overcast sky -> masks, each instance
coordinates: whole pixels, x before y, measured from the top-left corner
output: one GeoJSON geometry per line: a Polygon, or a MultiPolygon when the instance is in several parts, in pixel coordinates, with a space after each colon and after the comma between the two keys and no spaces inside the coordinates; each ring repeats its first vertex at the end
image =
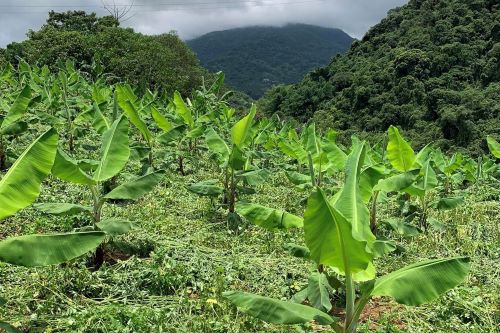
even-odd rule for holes
{"type": "MultiPolygon", "coordinates": [[[[366,31],[384,17],[389,9],[405,4],[408,0],[215,0],[114,0],[119,9],[131,3],[129,18],[123,25],[132,27],[137,31],[148,34],[157,34],[174,30],[185,40],[213,31],[252,25],[283,25],[287,23],[306,23],[329,27],[339,28],[356,38],[361,38],[366,31]]],[[[30,29],[37,29],[46,21],[48,11],[83,10],[104,14],[103,3],[113,5],[113,0],[0,0],[0,47],[4,47],[8,43],[25,39],[26,32],[30,29]]]]}

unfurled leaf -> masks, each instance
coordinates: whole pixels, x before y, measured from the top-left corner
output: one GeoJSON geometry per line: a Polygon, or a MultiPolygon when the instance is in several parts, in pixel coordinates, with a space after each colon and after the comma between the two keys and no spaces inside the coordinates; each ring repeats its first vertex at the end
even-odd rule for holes
{"type": "Polygon", "coordinates": [[[152,117],[157,125],[161,129],[166,133],[170,131],[174,126],[171,122],[158,111],[156,107],[152,106],[151,109],[151,113],[152,117]]]}
{"type": "Polygon", "coordinates": [[[118,218],[109,218],[97,223],[96,222],[96,226],[107,234],[111,236],[118,236],[126,233],[135,228],[135,224],[130,221],[118,218]]]}
{"type": "Polygon", "coordinates": [[[491,136],[487,136],[487,144],[490,151],[495,158],[500,159],[500,143],[497,141],[491,136]]]}
{"type": "Polygon", "coordinates": [[[96,181],[101,182],[111,178],[121,171],[125,166],[129,158],[130,154],[128,131],[128,120],[123,115],[113,123],[110,129],[103,134],[99,165],[92,178],[96,181]]]}
{"type": "Polygon", "coordinates": [[[436,202],[432,204],[432,206],[439,210],[449,210],[454,209],[458,207],[464,203],[464,198],[462,197],[449,197],[447,198],[442,198],[440,199],[436,202]]]}
{"type": "Polygon", "coordinates": [[[149,192],[153,190],[156,185],[160,182],[163,176],[164,172],[163,170],[150,173],[128,182],[118,186],[104,196],[104,198],[109,199],[137,200],[149,192]]]}
{"type": "Polygon", "coordinates": [[[185,103],[181,96],[179,92],[176,91],[174,94],[174,101],[175,109],[176,111],[183,120],[186,125],[190,128],[194,128],[194,122],[191,110],[188,107],[185,103]]]}
{"type": "Polygon", "coordinates": [[[30,235],[8,238],[0,242],[0,261],[19,266],[32,267],[52,265],[62,263],[80,256],[94,249],[104,240],[105,234],[102,232],[82,232],[78,233],[53,234],[45,235],[30,235]]]}
{"type": "Polygon", "coordinates": [[[23,116],[27,111],[29,104],[31,100],[31,89],[29,85],[26,85],[23,89],[19,94],[13,104],[9,109],[4,119],[0,126],[0,134],[6,134],[6,130],[13,124],[23,117],[23,116]]]}
{"type": "Polygon", "coordinates": [[[382,223],[387,225],[391,227],[391,228],[399,234],[408,237],[410,237],[418,235],[422,232],[421,231],[420,229],[408,223],[406,223],[399,219],[393,218],[389,218],[391,219],[386,219],[381,221],[382,223]]]}
{"type": "Polygon", "coordinates": [[[377,296],[387,296],[392,297],[399,303],[407,305],[415,306],[427,303],[432,301],[447,291],[455,287],[464,281],[470,269],[469,257],[458,257],[456,258],[428,260],[413,264],[381,277],[371,284],[366,285],[362,290],[364,295],[377,296]]]}
{"type": "Polygon", "coordinates": [[[242,311],[254,317],[273,324],[300,324],[309,322],[314,320],[321,325],[331,325],[336,319],[321,311],[305,305],[284,301],[247,293],[234,291],[223,293],[223,296],[228,299],[242,311]]]}
{"type": "Polygon", "coordinates": [[[134,126],[138,129],[142,136],[149,145],[152,141],[152,135],[149,130],[145,122],[141,118],[138,111],[133,103],[128,100],[119,100],[119,104],[123,111],[126,116],[134,126]]]}
{"type": "Polygon", "coordinates": [[[374,188],[374,191],[395,192],[400,191],[408,187],[412,184],[419,173],[419,171],[417,170],[407,172],[403,173],[380,180],[374,188]]]}
{"type": "Polygon", "coordinates": [[[369,225],[369,212],[363,200],[359,186],[359,182],[361,175],[361,169],[365,154],[365,148],[364,143],[359,143],[354,149],[348,157],[346,162],[345,171],[346,177],[345,184],[337,198],[334,206],[337,211],[342,214],[351,225],[352,231],[352,236],[359,241],[365,241],[370,245],[375,239],[369,225]]]}
{"type": "Polygon", "coordinates": [[[239,179],[244,179],[249,186],[256,186],[266,182],[270,175],[269,171],[265,169],[258,169],[256,170],[244,171],[240,173],[238,173],[236,177],[239,179]]]}
{"type": "Polygon", "coordinates": [[[229,160],[230,150],[225,141],[217,134],[213,128],[209,128],[205,133],[205,141],[209,149],[214,152],[220,155],[221,157],[221,161],[225,161],[229,160]]]}
{"type": "Polygon", "coordinates": [[[397,170],[403,172],[408,171],[412,168],[414,164],[416,159],[415,154],[413,150],[409,144],[403,138],[396,127],[392,126],[388,129],[389,140],[387,148],[387,157],[392,166],[397,170]]]}
{"type": "Polygon", "coordinates": [[[80,168],[80,162],[78,162],[73,159],[62,150],[59,148],[57,151],[56,155],[52,169],[52,174],[56,177],[62,180],[70,182],[75,184],[92,185],[96,183],[91,177],[80,168]]]}
{"type": "Polygon", "coordinates": [[[91,213],[93,208],[89,206],[85,206],[77,204],[65,203],[38,203],[33,205],[36,209],[48,214],[55,215],[59,215],[63,216],[74,215],[85,212],[86,213],[91,213]]]}
{"type": "Polygon", "coordinates": [[[101,135],[111,127],[111,124],[108,119],[102,112],[98,104],[94,102],[92,110],[93,114],[93,118],[92,125],[95,130],[101,135]]]}
{"type": "Polygon", "coordinates": [[[381,257],[387,254],[396,250],[397,246],[395,242],[391,240],[379,240],[377,239],[373,244],[373,252],[375,257],[381,257]]]}
{"type": "Polygon", "coordinates": [[[240,148],[242,148],[246,141],[249,136],[250,131],[256,112],[256,106],[253,104],[250,113],[243,118],[234,125],[231,130],[232,143],[240,148]]]}
{"type": "Polygon", "coordinates": [[[299,228],[303,227],[303,219],[299,217],[284,211],[252,203],[237,202],[236,211],[254,224],[270,230],[280,229],[299,228]]]}
{"type": "Polygon", "coordinates": [[[306,244],[311,253],[311,258],[315,260],[318,264],[322,264],[337,268],[340,274],[344,274],[346,269],[353,273],[361,272],[367,268],[372,259],[372,255],[366,251],[366,241],[359,241],[353,237],[352,226],[340,212],[329,203],[324,193],[321,189],[317,189],[310,195],[304,217],[304,227],[306,244]]]}
{"type": "Polygon", "coordinates": [[[190,191],[199,195],[206,196],[217,196],[223,193],[224,189],[217,185],[219,181],[215,180],[207,180],[198,183],[192,184],[187,185],[187,189],[190,191]]]}
{"type": "Polygon", "coordinates": [[[308,282],[307,293],[307,297],[310,302],[311,306],[319,310],[327,312],[331,311],[332,305],[330,299],[330,295],[333,291],[333,289],[329,284],[327,276],[324,273],[314,272],[309,276],[308,282]]]}
{"type": "Polygon", "coordinates": [[[34,202],[40,192],[40,187],[41,183],[50,172],[55,158],[56,153],[58,136],[54,129],[50,129],[35,140],[19,157],[0,181],[0,221],[12,215],[34,202]]]}

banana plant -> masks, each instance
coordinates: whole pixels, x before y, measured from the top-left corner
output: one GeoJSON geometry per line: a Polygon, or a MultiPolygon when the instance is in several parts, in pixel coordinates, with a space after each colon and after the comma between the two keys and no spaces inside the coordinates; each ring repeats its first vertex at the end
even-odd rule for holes
{"type": "Polygon", "coordinates": [[[363,310],[373,296],[386,296],[394,298],[398,303],[414,306],[431,302],[442,294],[460,284],[466,277],[470,269],[469,258],[463,257],[422,261],[375,279],[375,268],[374,263],[376,240],[370,230],[368,209],[363,202],[359,187],[359,176],[365,153],[363,145],[359,145],[349,156],[346,167],[346,182],[341,191],[332,198],[328,197],[323,189],[316,187],[309,197],[303,221],[306,247],[304,253],[316,263],[318,270],[309,280],[314,296],[308,305],[276,299],[239,291],[229,291],[222,295],[247,314],[273,324],[301,324],[314,321],[319,325],[331,326],[335,332],[349,333],[356,332],[359,320],[363,310]],[[331,316],[332,308],[329,297],[333,291],[328,278],[327,271],[336,273],[345,291],[345,314],[342,318],[331,316]],[[355,294],[358,288],[360,295],[355,294]]]}
{"type": "Polygon", "coordinates": [[[205,123],[211,121],[207,116],[200,113],[204,111],[194,107],[189,100],[186,103],[179,92],[175,92],[172,100],[167,106],[167,111],[172,111],[166,115],[163,114],[154,106],[150,108],[151,115],[157,125],[164,133],[158,137],[158,142],[168,147],[172,148],[178,166],[178,170],[181,175],[185,175],[185,159],[193,156],[197,149],[198,141],[203,135],[206,127],[205,123]]]}
{"type": "Polygon", "coordinates": [[[291,129],[288,133],[286,138],[282,138],[278,144],[281,151],[286,155],[296,161],[298,167],[297,171],[287,171],[286,175],[290,182],[297,186],[301,190],[323,184],[325,175],[329,173],[332,174],[341,170],[345,162],[346,154],[335,144],[335,136],[327,135],[326,141],[317,135],[315,124],[312,123],[305,127],[301,136],[299,137],[295,130],[291,129]],[[308,174],[303,174],[305,169],[308,174]]]}
{"type": "Polygon", "coordinates": [[[491,153],[496,159],[500,159],[500,143],[497,141],[491,136],[487,136],[487,144],[489,149],[491,153]]]}
{"type": "MultiPolygon", "coordinates": [[[[162,170],[146,174],[118,186],[107,193],[104,192],[104,185],[106,181],[118,175],[127,164],[130,154],[128,131],[128,120],[123,114],[103,133],[100,154],[100,160],[94,165],[88,166],[75,160],[60,148],[57,151],[52,169],[52,174],[59,179],[78,185],[82,185],[86,187],[91,198],[91,205],[84,205],[68,203],[39,203],[34,206],[45,213],[55,215],[70,215],[85,213],[91,218],[92,224],[87,229],[104,231],[107,235],[111,237],[126,233],[135,227],[133,222],[118,218],[103,218],[102,213],[105,203],[115,200],[136,200],[152,190],[161,180],[163,174],[162,170]]],[[[104,248],[99,246],[95,255],[95,264],[97,268],[103,264],[104,248]]]]}
{"type": "Polygon", "coordinates": [[[115,91],[116,100],[118,104],[131,123],[137,128],[146,144],[149,152],[148,157],[148,163],[149,167],[154,168],[154,163],[153,158],[154,154],[153,150],[154,148],[155,138],[152,132],[150,131],[146,122],[140,115],[150,113],[144,110],[149,109],[150,103],[143,106],[139,103],[138,99],[133,92],[131,87],[127,85],[117,85],[115,91]]]}
{"type": "Polygon", "coordinates": [[[449,194],[453,189],[453,184],[455,179],[459,179],[460,174],[455,172],[462,166],[463,158],[462,154],[458,152],[453,154],[451,158],[447,158],[439,149],[432,152],[432,160],[437,168],[444,177],[444,193],[449,194]]]}
{"type": "Polygon", "coordinates": [[[7,137],[19,134],[26,131],[28,127],[27,123],[21,120],[28,110],[31,100],[31,89],[29,85],[25,85],[23,89],[17,95],[14,102],[10,105],[6,111],[0,109],[0,170],[5,170],[7,167],[7,156],[6,145],[7,137]]]}
{"type": "Polygon", "coordinates": [[[364,170],[361,176],[360,184],[363,191],[363,196],[366,204],[371,200],[370,209],[370,228],[374,234],[377,230],[377,205],[380,194],[386,194],[392,192],[399,192],[410,186],[414,181],[419,173],[423,159],[427,157],[429,153],[429,146],[424,147],[417,155],[410,145],[400,134],[398,129],[391,125],[388,130],[388,139],[386,149],[380,159],[380,163],[375,163],[364,170]],[[383,160],[386,157],[391,167],[386,167],[383,160]]]}
{"type": "MultiPolygon", "coordinates": [[[[20,156],[0,181],[0,221],[12,216],[20,210],[28,206],[34,202],[40,193],[40,187],[42,182],[50,172],[56,155],[58,136],[54,130],[50,129],[35,140],[20,156]]],[[[80,256],[96,248],[104,239],[104,232],[75,232],[71,233],[38,235],[27,235],[8,238],[0,241],[0,262],[27,267],[34,267],[52,265],[62,263],[80,256]]],[[[0,319],[0,328],[10,332],[20,332],[15,327],[0,319]]]]}
{"type": "Polygon", "coordinates": [[[208,180],[193,184],[188,185],[188,190],[197,194],[215,197],[222,195],[222,202],[229,212],[228,219],[239,219],[235,212],[235,208],[238,197],[242,194],[247,193],[253,193],[251,186],[258,185],[267,179],[269,172],[265,169],[257,169],[249,164],[249,146],[251,138],[251,129],[256,113],[256,109],[253,105],[250,112],[231,128],[230,139],[227,143],[223,138],[224,134],[219,135],[213,127],[208,128],[205,133],[205,141],[208,148],[214,155],[221,170],[221,179],[208,180]]]}

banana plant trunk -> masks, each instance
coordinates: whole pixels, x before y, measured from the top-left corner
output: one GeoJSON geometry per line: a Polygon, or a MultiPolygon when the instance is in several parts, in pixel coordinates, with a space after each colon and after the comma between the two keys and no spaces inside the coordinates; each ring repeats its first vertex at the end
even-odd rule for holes
{"type": "Polygon", "coordinates": [[[377,201],[379,193],[379,191],[376,191],[374,194],[372,201],[370,213],[370,228],[373,234],[374,233],[375,234],[377,230],[377,201]]]}

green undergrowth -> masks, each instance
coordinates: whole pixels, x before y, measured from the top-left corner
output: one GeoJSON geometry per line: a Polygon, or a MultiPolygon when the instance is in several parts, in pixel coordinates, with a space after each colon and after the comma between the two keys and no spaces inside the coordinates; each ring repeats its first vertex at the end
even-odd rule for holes
{"type": "MultiPolygon", "coordinates": [[[[98,272],[87,268],[89,256],[61,266],[31,269],[2,265],[0,272],[0,296],[6,299],[7,307],[0,307],[0,317],[29,332],[318,332],[324,330],[312,324],[294,327],[270,325],[242,314],[220,296],[224,290],[242,290],[287,300],[307,284],[308,272],[314,268],[312,264],[288,254],[282,244],[293,242],[301,244],[303,240],[302,230],[272,233],[244,222],[240,227],[228,226],[224,211],[215,207],[208,198],[200,197],[186,190],[186,184],[213,177],[207,158],[195,165],[188,166],[188,174],[183,177],[176,174],[174,164],[164,163],[168,171],[163,182],[144,198],[134,203],[124,202],[106,207],[103,214],[108,217],[117,216],[138,222],[136,230],[107,244],[107,262],[98,272]]],[[[485,184],[464,190],[465,204],[457,209],[439,213],[439,219],[444,225],[444,230],[431,229],[428,233],[406,239],[382,228],[380,234],[397,241],[400,247],[397,251],[377,261],[377,271],[382,274],[422,259],[466,255],[472,257],[472,270],[466,282],[431,304],[415,308],[401,306],[387,299],[374,299],[364,314],[359,332],[494,332],[499,323],[498,315],[500,270],[499,255],[500,190],[485,184]]],[[[3,222],[1,236],[42,232],[63,232],[86,225],[86,217],[47,217],[32,207],[3,222]]],[[[301,215],[306,194],[291,187],[283,172],[276,172],[249,200],[301,215]]],[[[80,188],[49,178],[44,185],[38,202],[85,202],[87,194],[80,188]]],[[[379,207],[381,219],[393,215],[397,208],[396,201],[391,199],[379,207]]],[[[138,165],[130,165],[128,171],[133,174],[138,165]]]]}

